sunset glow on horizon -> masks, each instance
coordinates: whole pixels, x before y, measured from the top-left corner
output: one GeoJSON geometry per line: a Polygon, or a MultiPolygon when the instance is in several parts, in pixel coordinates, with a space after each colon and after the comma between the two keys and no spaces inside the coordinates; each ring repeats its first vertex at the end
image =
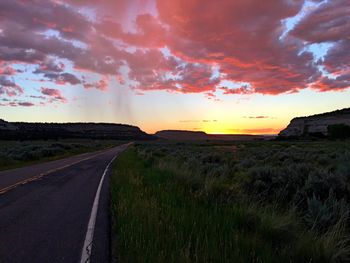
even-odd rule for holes
{"type": "Polygon", "coordinates": [[[350,107],[350,2],[346,0],[283,0],[279,1],[241,0],[107,0],[101,1],[85,0],[0,0],[0,118],[9,121],[48,122],[106,122],[132,124],[149,133],[167,129],[202,131],[213,134],[276,134],[287,126],[292,118],[350,107]]]}

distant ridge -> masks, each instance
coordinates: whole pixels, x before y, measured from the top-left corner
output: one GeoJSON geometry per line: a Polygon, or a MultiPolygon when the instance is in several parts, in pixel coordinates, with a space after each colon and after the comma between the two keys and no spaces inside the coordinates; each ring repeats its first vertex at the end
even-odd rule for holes
{"type": "Polygon", "coordinates": [[[298,137],[312,135],[320,135],[327,136],[328,134],[329,126],[338,125],[345,125],[350,126],[350,108],[344,108],[346,109],[337,110],[330,112],[322,113],[304,117],[299,117],[293,118],[287,128],[280,132],[279,137],[298,137]]]}
{"type": "Polygon", "coordinates": [[[269,139],[272,137],[270,136],[257,135],[235,134],[208,134],[202,131],[175,130],[163,130],[155,133],[155,136],[159,138],[170,140],[194,140],[192,141],[199,140],[220,140],[224,141],[241,140],[260,140],[269,139]]]}
{"type": "Polygon", "coordinates": [[[25,122],[7,122],[3,120],[0,120],[0,139],[15,140],[20,139],[24,140],[28,139],[47,139],[70,138],[80,138],[103,139],[134,140],[147,140],[154,139],[154,137],[144,132],[138,127],[125,124],[101,123],[81,123],[83,122],[75,123],[41,123],[37,122],[33,123],[25,122]]]}

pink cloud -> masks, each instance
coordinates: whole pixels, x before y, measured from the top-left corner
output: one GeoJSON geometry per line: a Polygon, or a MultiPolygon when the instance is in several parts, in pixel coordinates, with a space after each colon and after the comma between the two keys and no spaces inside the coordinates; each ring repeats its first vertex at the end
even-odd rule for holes
{"type": "Polygon", "coordinates": [[[346,0],[334,0],[330,1],[327,1],[321,4],[320,7],[315,9],[311,12],[305,17],[298,24],[291,33],[297,37],[313,43],[332,42],[340,40],[348,37],[350,30],[350,18],[349,14],[350,10],[350,3],[346,0]]]}
{"type": "Polygon", "coordinates": [[[19,86],[12,80],[4,76],[1,76],[0,74],[0,95],[5,94],[10,97],[18,96],[22,94],[23,94],[24,90],[19,86]]]}
{"type": "MultiPolygon", "coordinates": [[[[309,87],[319,91],[333,90],[337,91],[349,88],[349,81],[347,77],[350,71],[349,64],[350,59],[349,18],[350,5],[347,0],[337,0],[327,1],[309,11],[284,38],[280,38],[285,29],[283,21],[298,14],[302,8],[305,1],[301,0],[262,1],[258,0],[224,0],[220,1],[204,0],[118,0],[94,1],[90,0],[30,1],[2,0],[0,4],[1,29],[0,34],[0,61],[7,63],[19,63],[37,65],[33,73],[59,85],[81,85],[87,89],[94,88],[104,91],[108,89],[108,78],[115,77],[121,84],[129,85],[137,94],[157,90],[181,93],[200,93],[209,98],[216,98],[216,93],[221,91],[224,95],[235,94],[244,94],[248,95],[256,93],[273,95],[296,92],[309,87]],[[310,43],[333,43],[324,58],[316,63],[312,54],[305,49],[310,43]],[[249,84],[236,88],[219,86],[222,80],[249,84]],[[94,83],[88,83],[79,76],[91,74],[97,74],[101,80],[94,83]],[[320,70],[320,65],[335,78],[326,77],[320,70]],[[119,72],[122,66],[128,68],[127,78],[119,72]],[[48,29],[56,33],[52,35],[47,34],[48,29]],[[89,10],[88,16],[83,10],[89,10]],[[28,7],[35,3],[35,8],[28,7]]],[[[1,85],[0,93],[10,96],[23,93],[22,89],[15,85],[1,85]]],[[[16,72],[9,69],[0,69],[1,75],[10,75],[16,78],[16,72]]]]}
{"type": "Polygon", "coordinates": [[[84,82],[83,86],[87,89],[89,89],[94,88],[99,90],[104,91],[108,90],[108,85],[107,80],[101,79],[101,80],[97,82],[91,83],[84,82]]]}
{"type": "Polygon", "coordinates": [[[217,63],[228,80],[236,82],[250,82],[252,92],[271,94],[276,94],[294,91],[305,88],[310,77],[314,76],[317,72],[316,68],[312,65],[312,55],[306,53],[299,55],[299,44],[289,40],[281,41],[279,37],[282,33],[281,20],[297,14],[301,7],[302,1],[289,2],[280,0],[278,4],[270,2],[244,1],[222,1],[218,4],[212,1],[184,1],[158,1],[160,16],[168,25],[175,39],[170,44],[171,49],[179,57],[195,62],[204,63],[217,63]]]}
{"type": "Polygon", "coordinates": [[[311,86],[321,91],[332,90],[343,90],[350,87],[349,79],[350,69],[349,60],[350,62],[350,39],[349,35],[350,29],[350,3],[346,0],[332,0],[323,3],[300,21],[291,34],[311,44],[328,43],[332,43],[333,45],[328,51],[323,60],[318,64],[324,66],[325,70],[334,75],[335,79],[329,79],[323,76],[318,78],[311,86]]]}
{"type": "Polygon", "coordinates": [[[16,107],[20,106],[25,107],[30,107],[35,106],[35,104],[31,102],[24,101],[20,102],[16,101],[8,101],[10,102],[0,103],[0,106],[5,106],[16,107]]]}
{"type": "Polygon", "coordinates": [[[50,98],[48,102],[59,101],[64,103],[67,102],[67,99],[62,95],[60,90],[51,88],[47,88],[43,87],[41,89],[41,93],[44,95],[48,96],[50,98]]]}
{"type": "Polygon", "coordinates": [[[14,68],[8,65],[3,65],[0,61],[0,75],[6,75],[11,76],[16,74],[17,72],[14,68]]]}
{"type": "Polygon", "coordinates": [[[34,104],[30,102],[18,102],[18,104],[19,106],[30,107],[34,106],[34,104]]]}
{"type": "Polygon", "coordinates": [[[219,88],[225,92],[223,93],[227,95],[230,94],[251,94],[255,92],[248,86],[241,86],[241,87],[233,89],[232,89],[225,87],[221,87],[219,88]]]}
{"type": "Polygon", "coordinates": [[[64,71],[65,67],[65,66],[62,62],[58,62],[58,63],[52,59],[46,59],[46,60],[41,62],[39,65],[39,67],[33,72],[37,74],[44,73],[42,74],[49,73],[60,73],[64,71]]]}
{"type": "Polygon", "coordinates": [[[339,76],[333,79],[326,77],[324,77],[315,82],[311,85],[311,88],[315,89],[322,92],[329,91],[340,91],[350,87],[350,73],[348,74],[339,76]]]}

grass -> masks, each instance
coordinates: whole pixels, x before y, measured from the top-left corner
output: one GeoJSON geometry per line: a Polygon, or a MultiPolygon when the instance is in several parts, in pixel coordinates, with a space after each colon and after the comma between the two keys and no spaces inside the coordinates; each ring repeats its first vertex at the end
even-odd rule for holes
{"type": "Polygon", "coordinates": [[[56,141],[52,140],[42,141],[0,141],[0,170],[22,167],[32,164],[60,159],[74,155],[100,150],[121,144],[121,141],[103,140],[88,140],[77,139],[75,140],[64,140],[56,141]]]}
{"type": "MultiPolygon", "coordinates": [[[[332,142],[327,145],[319,145],[315,143],[299,145],[272,142],[222,144],[204,143],[154,143],[137,144],[126,151],[115,162],[111,185],[112,197],[111,207],[113,226],[113,256],[121,262],[348,262],[350,253],[348,230],[348,220],[345,216],[327,221],[327,214],[336,214],[336,211],[328,211],[321,206],[338,207],[333,203],[344,199],[342,209],[349,208],[343,194],[339,197],[327,195],[325,200],[315,194],[311,195],[320,202],[313,204],[316,219],[309,215],[308,207],[297,206],[293,199],[310,183],[309,175],[315,170],[328,168],[340,176],[338,169],[344,172],[344,160],[347,154],[349,144],[332,142]],[[292,158],[306,160],[299,165],[307,163],[312,167],[299,167],[297,171],[304,174],[298,177],[294,183],[289,177],[289,173],[297,161],[281,167],[287,170],[282,173],[280,162],[288,161],[292,158]],[[290,188],[295,190],[286,191],[286,195],[277,200],[276,192],[280,197],[286,181],[278,182],[278,177],[287,177],[290,181],[290,188]],[[324,226],[309,226],[305,218],[314,223],[321,217],[320,211],[328,224],[324,226]],[[329,154],[337,156],[329,161],[329,154]],[[269,192],[269,185],[275,190],[269,192]]],[[[338,185],[331,180],[324,179],[331,185],[338,185]]]]}

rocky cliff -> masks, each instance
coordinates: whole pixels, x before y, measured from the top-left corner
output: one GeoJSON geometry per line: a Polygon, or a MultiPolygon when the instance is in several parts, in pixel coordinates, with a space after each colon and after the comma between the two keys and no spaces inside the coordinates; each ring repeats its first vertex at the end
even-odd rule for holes
{"type": "Polygon", "coordinates": [[[333,125],[342,124],[350,126],[350,107],[345,109],[305,117],[294,118],[286,128],[280,132],[279,136],[284,137],[297,137],[311,135],[328,135],[328,127],[333,125]]]}
{"type": "Polygon", "coordinates": [[[144,132],[137,127],[123,124],[101,123],[37,123],[15,122],[7,122],[3,120],[0,120],[0,139],[48,139],[71,138],[105,139],[130,140],[143,140],[152,139],[153,137],[144,132]]]}

